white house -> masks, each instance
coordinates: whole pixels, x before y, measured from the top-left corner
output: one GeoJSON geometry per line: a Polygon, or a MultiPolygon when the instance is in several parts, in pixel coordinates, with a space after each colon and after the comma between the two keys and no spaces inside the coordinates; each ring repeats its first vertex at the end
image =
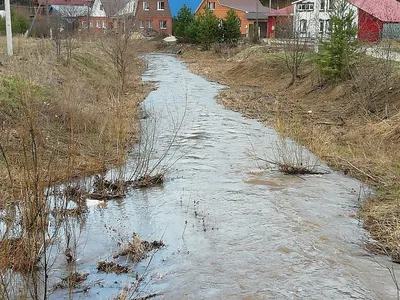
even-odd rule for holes
{"type": "Polygon", "coordinates": [[[89,25],[93,32],[103,32],[117,24],[114,24],[114,19],[122,15],[134,15],[136,10],[136,6],[137,0],[94,0],[93,4],[91,9],[90,18],[81,18],[81,28],[87,28],[89,25]]]}
{"type": "MultiPolygon", "coordinates": [[[[300,33],[301,37],[306,37],[314,39],[323,37],[329,35],[330,29],[330,16],[334,7],[334,0],[299,0],[291,3],[294,5],[294,31],[300,33]]],[[[354,10],[355,16],[354,21],[356,25],[358,19],[357,15],[358,11],[353,5],[349,4],[349,9],[354,10]]]]}

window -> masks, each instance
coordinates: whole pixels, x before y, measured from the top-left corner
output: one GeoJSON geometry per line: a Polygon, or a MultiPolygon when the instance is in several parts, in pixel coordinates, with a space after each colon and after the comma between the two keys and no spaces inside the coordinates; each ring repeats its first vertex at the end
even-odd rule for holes
{"type": "Polygon", "coordinates": [[[306,33],[307,31],[307,20],[303,19],[301,20],[300,21],[300,32],[302,33],[306,33]]]}
{"type": "Polygon", "coordinates": [[[151,20],[147,20],[147,28],[151,28],[150,29],[154,26],[152,26],[152,21],[151,20]]]}
{"type": "Polygon", "coordinates": [[[320,11],[324,11],[325,9],[325,0],[320,0],[320,11]]]}
{"type": "Polygon", "coordinates": [[[148,1],[144,1],[146,2],[143,2],[143,10],[147,10],[146,11],[150,9],[150,3],[148,1]]]}
{"type": "Polygon", "coordinates": [[[334,8],[334,1],[336,0],[328,0],[329,2],[328,9],[331,10],[334,8]]]}
{"type": "Polygon", "coordinates": [[[299,3],[297,7],[298,11],[313,11],[314,9],[314,3],[299,3]]]}
{"type": "Polygon", "coordinates": [[[101,28],[101,21],[99,20],[96,21],[96,26],[97,28],[101,28]]]}
{"type": "Polygon", "coordinates": [[[139,22],[139,26],[140,28],[144,28],[144,24],[143,20],[140,20],[139,22]]]}
{"type": "Polygon", "coordinates": [[[207,5],[208,9],[213,10],[215,10],[215,2],[208,2],[207,5]]]}
{"type": "Polygon", "coordinates": [[[82,21],[82,28],[87,28],[87,22],[86,21],[82,21]]]}
{"type": "Polygon", "coordinates": [[[107,21],[105,20],[103,20],[102,24],[102,28],[105,29],[107,28],[107,21]]]}
{"type": "Polygon", "coordinates": [[[158,1],[157,4],[157,10],[164,10],[164,1],[158,1]]]}
{"type": "Polygon", "coordinates": [[[159,25],[160,29],[167,29],[167,21],[163,20],[159,22],[159,25]]]}
{"type": "Polygon", "coordinates": [[[93,22],[94,21],[90,20],[89,25],[90,28],[93,28],[93,22]]]}
{"type": "Polygon", "coordinates": [[[100,5],[100,10],[103,11],[104,11],[104,9],[103,5],[100,5]]]}
{"type": "Polygon", "coordinates": [[[325,20],[321,20],[320,18],[319,23],[319,33],[322,34],[324,33],[325,20]]]}
{"type": "Polygon", "coordinates": [[[331,32],[332,28],[332,24],[331,20],[326,20],[326,32],[329,33],[331,32]]]}

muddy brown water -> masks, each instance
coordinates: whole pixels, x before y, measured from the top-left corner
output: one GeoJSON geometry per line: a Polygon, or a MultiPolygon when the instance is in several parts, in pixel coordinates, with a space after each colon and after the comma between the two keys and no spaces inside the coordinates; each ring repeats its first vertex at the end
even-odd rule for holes
{"type": "MultiPolygon", "coordinates": [[[[157,155],[161,157],[179,126],[180,128],[164,163],[169,166],[164,187],[130,191],[127,198],[109,202],[105,207],[91,206],[79,240],[77,270],[90,273],[85,284],[91,288],[85,296],[78,288],[73,298],[110,299],[134,279],[134,275],[97,274],[96,261],[110,258],[117,250],[117,235],[129,237],[134,230],[144,239],[153,240],[162,239],[167,246],[136,266],[135,271],[146,276],[140,288],[140,296],[159,294],[153,299],[394,299],[397,295],[395,285],[387,269],[392,264],[384,257],[372,257],[360,247],[368,237],[358,220],[352,216],[357,212],[361,183],[336,172],[321,176],[285,176],[274,170],[257,168],[257,164],[248,153],[250,149],[259,154],[274,158],[279,137],[274,130],[222,107],[213,98],[222,87],[189,72],[182,62],[169,55],[149,55],[148,70],[143,76],[144,80],[155,81],[157,89],[150,93],[143,105],[148,113],[157,119],[157,155]]],[[[58,290],[52,295],[53,299],[67,298],[66,292],[58,290]]],[[[52,277],[55,282],[65,266],[61,262],[52,277]]],[[[128,162],[127,169],[133,168],[128,162]]]]}

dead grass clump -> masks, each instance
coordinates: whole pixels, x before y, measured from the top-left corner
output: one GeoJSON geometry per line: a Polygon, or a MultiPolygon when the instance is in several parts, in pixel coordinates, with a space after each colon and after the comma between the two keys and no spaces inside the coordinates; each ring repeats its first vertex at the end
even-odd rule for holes
{"type": "Polygon", "coordinates": [[[382,138],[387,142],[391,143],[394,142],[396,143],[400,142],[400,112],[389,118],[371,126],[371,130],[373,130],[376,135],[381,137],[382,138]]]}
{"type": "Polygon", "coordinates": [[[140,261],[146,258],[147,254],[152,251],[158,249],[162,248],[165,244],[161,241],[151,241],[153,242],[145,241],[141,240],[139,236],[134,232],[132,235],[132,239],[126,246],[122,247],[122,249],[115,258],[119,256],[127,256],[135,263],[140,261]]]}
{"type": "Polygon", "coordinates": [[[239,48],[238,50],[240,50],[235,56],[230,59],[237,62],[240,62],[244,60],[258,59],[266,54],[278,52],[278,48],[269,46],[262,45],[260,46],[255,46],[243,48],[239,48]]]}
{"type": "Polygon", "coordinates": [[[380,247],[386,251],[388,255],[390,255],[395,262],[400,262],[400,193],[400,186],[381,188],[377,190],[377,195],[362,205],[360,215],[364,221],[364,227],[371,232],[372,237],[380,243],[380,247]]]}
{"type": "Polygon", "coordinates": [[[134,180],[124,180],[118,179],[114,181],[107,180],[101,176],[96,175],[95,180],[93,186],[93,192],[86,195],[90,198],[97,200],[107,200],[123,198],[126,196],[125,193],[127,188],[145,188],[162,185],[164,182],[164,173],[159,173],[154,175],[144,175],[134,180]]]}
{"type": "Polygon", "coordinates": [[[37,249],[34,248],[35,246],[34,242],[27,239],[21,238],[11,238],[7,239],[0,240],[0,268],[3,272],[7,269],[11,269],[16,272],[23,274],[27,274],[39,269],[38,268],[38,263],[40,259],[40,253],[37,253],[37,249]]]}
{"type": "Polygon", "coordinates": [[[82,273],[74,272],[61,280],[61,282],[57,283],[54,287],[54,289],[72,289],[76,288],[83,282],[87,279],[88,275],[88,273],[82,273]]]}
{"type": "Polygon", "coordinates": [[[119,264],[114,262],[101,261],[97,263],[97,268],[99,272],[112,273],[114,273],[118,275],[121,274],[126,273],[130,273],[131,271],[129,267],[127,266],[123,266],[119,264]]]}
{"type": "Polygon", "coordinates": [[[127,184],[131,187],[138,188],[142,188],[154,186],[161,185],[164,183],[164,173],[158,173],[160,174],[150,175],[146,175],[142,176],[135,180],[131,181],[127,181],[127,184]]]}

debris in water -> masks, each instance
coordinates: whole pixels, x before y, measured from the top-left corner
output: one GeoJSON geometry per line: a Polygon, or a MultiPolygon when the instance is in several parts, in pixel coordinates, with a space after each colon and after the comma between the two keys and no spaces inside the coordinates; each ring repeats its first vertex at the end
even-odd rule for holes
{"type": "Polygon", "coordinates": [[[123,266],[114,262],[99,261],[97,264],[97,268],[99,272],[111,273],[112,272],[118,275],[123,273],[127,273],[131,272],[130,268],[127,266],[123,266]]]}
{"type": "Polygon", "coordinates": [[[137,179],[132,181],[128,181],[127,184],[132,187],[140,188],[153,186],[156,185],[160,185],[164,183],[164,174],[162,173],[154,175],[146,175],[141,177],[137,179]]]}
{"type": "Polygon", "coordinates": [[[165,245],[164,244],[161,240],[159,241],[152,241],[154,242],[145,241],[141,240],[139,236],[134,232],[132,235],[132,241],[128,243],[128,245],[122,248],[122,249],[118,254],[114,255],[114,258],[118,258],[120,256],[128,256],[132,261],[136,263],[145,258],[146,258],[148,252],[161,248],[165,245]]]}
{"type": "Polygon", "coordinates": [[[54,289],[59,289],[74,288],[78,287],[81,283],[87,279],[88,275],[88,273],[81,273],[75,272],[62,279],[62,281],[58,283],[54,286],[54,289]]]}

